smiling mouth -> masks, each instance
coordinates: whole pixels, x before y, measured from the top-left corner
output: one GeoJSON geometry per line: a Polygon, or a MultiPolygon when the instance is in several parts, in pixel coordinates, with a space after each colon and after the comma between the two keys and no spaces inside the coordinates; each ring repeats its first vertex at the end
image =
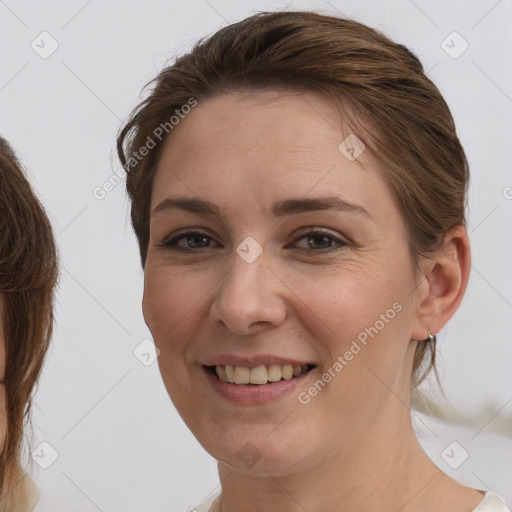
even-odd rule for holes
{"type": "Polygon", "coordinates": [[[301,365],[262,365],[252,368],[240,366],[222,365],[205,366],[206,369],[220,380],[226,383],[237,385],[252,386],[260,386],[270,384],[284,380],[289,380],[297,378],[309,372],[317,366],[310,364],[303,364],[301,365]]]}

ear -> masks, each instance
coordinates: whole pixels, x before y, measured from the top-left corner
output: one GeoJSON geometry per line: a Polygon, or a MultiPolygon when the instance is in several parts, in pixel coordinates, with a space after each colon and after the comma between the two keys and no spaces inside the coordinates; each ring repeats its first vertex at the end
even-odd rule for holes
{"type": "Polygon", "coordinates": [[[419,278],[421,282],[417,289],[417,297],[416,316],[411,334],[412,339],[423,340],[427,338],[427,330],[436,335],[448,321],[459,307],[467,286],[471,264],[470,246],[467,231],[463,226],[456,226],[445,237],[442,248],[421,263],[421,274],[419,278]]]}

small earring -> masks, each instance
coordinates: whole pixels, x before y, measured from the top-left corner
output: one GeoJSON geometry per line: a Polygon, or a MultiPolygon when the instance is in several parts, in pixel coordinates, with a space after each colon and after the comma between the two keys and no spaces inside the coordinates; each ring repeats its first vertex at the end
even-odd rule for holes
{"type": "Polygon", "coordinates": [[[436,340],[436,335],[434,335],[429,331],[431,330],[427,330],[428,338],[424,340],[421,341],[430,343],[434,342],[435,344],[436,340]]]}

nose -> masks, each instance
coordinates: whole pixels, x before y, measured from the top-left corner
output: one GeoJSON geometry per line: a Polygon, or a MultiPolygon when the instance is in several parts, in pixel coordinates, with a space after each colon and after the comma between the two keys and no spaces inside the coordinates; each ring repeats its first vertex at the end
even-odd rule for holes
{"type": "Polygon", "coordinates": [[[232,259],[232,266],[222,279],[213,300],[210,310],[210,318],[212,322],[222,324],[235,334],[244,335],[251,334],[262,328],[275,327],[281,324],[286,317],[286,308],[283,293],[285,287],[269,267],[263,254],[250,264],[235,253],[232,259]]]}

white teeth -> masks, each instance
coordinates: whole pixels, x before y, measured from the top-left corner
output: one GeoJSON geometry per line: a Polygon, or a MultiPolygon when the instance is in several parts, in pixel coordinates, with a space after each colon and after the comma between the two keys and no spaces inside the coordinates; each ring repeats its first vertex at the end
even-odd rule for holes
{"type": "Polygon", "coordinates": [[[271,365],[267,371],[267,380],[271,382],[276,382],[280,380],[281,380],[282,374],[281,367],[277,365],[271,365]]]}
{"type": "Polygon", "coordinates": [[[249,384],[250,380],[250,369],[246,367],[242,367],[236,366],[234,372],[233,376],[234,378],[234,383],[237,384],[249,384]]]}
{"type": "Polygon", "coordinates": [[[250,374],[250,383],[252,384],[256,384],[260,385],[268,383],[267,382],[267,371],[266,366],[262,365],[251,369],[250,374]]]}
{"type": "Polygon", "coordinates": [[[216,373],[220,380],[227,382],[226,370],[225,367],[219,366],[217,366],[216,369],[216,373]]]}
{"type": "Polygon", "coordinates": [[[282,378],[286,380],[288,380],[292,378],[293,376],[293,365],[286,365],[282,367],[282,378]]]}
{"type": "Polygon", "coordinates": [[[267,367],[264,365],[252,368],[228,365],[225,366],[217,365],[215,369],[217,375],[220,380],[234,384],[245,385],[249,384],[259,385],[263,385],[269,382],[276,382],[282,379],[289,380],[294,377],[298,377],[307,370],[309,366],[305,365],[271,365],[267,367]]]}

